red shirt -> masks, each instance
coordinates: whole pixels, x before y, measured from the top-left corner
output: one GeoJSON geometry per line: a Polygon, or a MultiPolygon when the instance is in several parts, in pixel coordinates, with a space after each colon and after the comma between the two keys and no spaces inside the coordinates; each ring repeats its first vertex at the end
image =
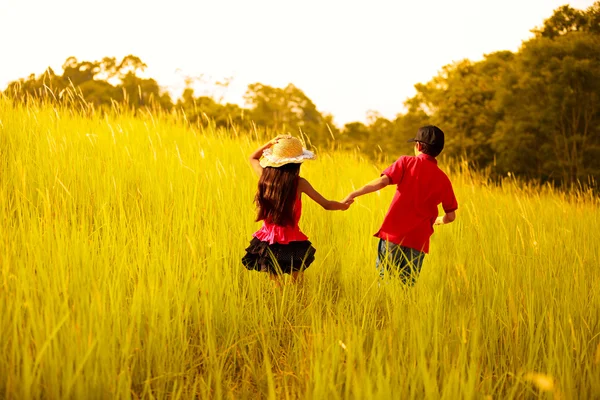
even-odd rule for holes
{"type": "Polygon", "coordinates": [[[253,234],[253,236],[262,241],[267,242],[270,244],[278,243],[283,244],[287,244],[293,241],[305,241],[309,238],[303,233],[302,233],[298,225],[301,216],[302,206],[301,198],[298,197],[294,206],[294,226],[284,226],[276,225],[268,221],[263,221],[263,226],[258,231],[253,234]]]}
{"type": "Polygon", "coordinates": [[[388,176],[391,184],[397,185],[397,189],[387,214],[380,229],[374,236],[394,243],[428,253],[430,237],[433,233],[433,225],[438,215],[438,205],[441,203],[445,212],[448,213],[456,210],[458,206],[450,180],[443,171],[438,168],[436,158],[423,154],[416,156],[402,156],[381,174],[388,176]]]}

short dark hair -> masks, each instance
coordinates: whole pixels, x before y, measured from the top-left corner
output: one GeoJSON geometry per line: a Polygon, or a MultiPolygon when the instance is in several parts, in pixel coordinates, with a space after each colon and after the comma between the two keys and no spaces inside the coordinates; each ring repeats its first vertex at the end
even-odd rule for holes
{"type": "Polygon", "coordinates": [[[437,157],[441,152],[442,148],[435,146],[429,144],[424,142],[417,142],[421,144],[421,149],[420,151],[425,154],[429,155],[433,157],[437,157]]]}

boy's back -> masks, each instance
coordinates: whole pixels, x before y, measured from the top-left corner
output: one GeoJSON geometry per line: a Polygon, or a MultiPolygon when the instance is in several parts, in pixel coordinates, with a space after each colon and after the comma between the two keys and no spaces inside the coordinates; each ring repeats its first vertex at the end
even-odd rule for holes
{"type": "Polygon", "coordinates": [[[429,240],[433,232],[433,225],[441,225],[453,222],[456,216],[455,211],[458,207],[450,181],[444,172],[438,168],[436,158],[441,152],[444,146],[444,133],[438,127],[429,125],[419,128],[415,137],[408,142],[415,142],[415,157],[403,156],[382,172],[381,176],[348,195],[343,201],[349,204],[357,197],[374,192],[392,184],[397,185],[397,190],[381,227],[375,236],[380,238],[376,265],[382,279],[387,269],[399,273],[403,282],[407,284],[413,284],[421,268],[425,254],[429,252],[429,240]],[[443,204],[445,215],[438,218],[438,204],[443,204]]]}
{"type": "Polygon", "coordinates": [[[429,249],[429,238],[433,232],[433,225],[438,214],[438,205],[441,203],[446,213],[457,210],[457,202],[450,181],[446,175],[437,165],[437,159],[426,154],[420,154],[416,156],[405,156],[401,157],[383,172],[389,179],[389,183],[397,186],[396,192],[381,228],[375,236],[411,248],[428,253],[429,249]]]}

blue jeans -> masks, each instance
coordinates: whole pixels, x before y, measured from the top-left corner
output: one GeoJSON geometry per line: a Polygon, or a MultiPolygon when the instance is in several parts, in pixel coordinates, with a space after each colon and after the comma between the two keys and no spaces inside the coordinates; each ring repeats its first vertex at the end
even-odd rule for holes
{"type": "Polygon", "coordinates": [[[380,239],[378,247],[378,255],[376,263],[376,267],[379,272],[380,278],[383,279],[386,271],[392,275],[399,275],[403,283],[410,286],[414,285],[422,267],[425,255],[423,252],[396,244],[382,239],[380,239]]]}

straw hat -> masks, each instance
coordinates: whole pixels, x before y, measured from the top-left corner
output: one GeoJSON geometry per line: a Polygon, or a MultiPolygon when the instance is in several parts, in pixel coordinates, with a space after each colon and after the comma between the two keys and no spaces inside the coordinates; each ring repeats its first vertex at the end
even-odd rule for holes
{"type": "Polygon", "coordinates": [[[291,136],[279,138],[273,146],[263,151],[263,156],[260,161],[260,164],[263,168],[268,167],[279,167],[291,163],[302,163],[305,159],[314,160],[316,157],[314,153],[303,148],[302,143],[299,139],[298,139],[291,136]]]}

